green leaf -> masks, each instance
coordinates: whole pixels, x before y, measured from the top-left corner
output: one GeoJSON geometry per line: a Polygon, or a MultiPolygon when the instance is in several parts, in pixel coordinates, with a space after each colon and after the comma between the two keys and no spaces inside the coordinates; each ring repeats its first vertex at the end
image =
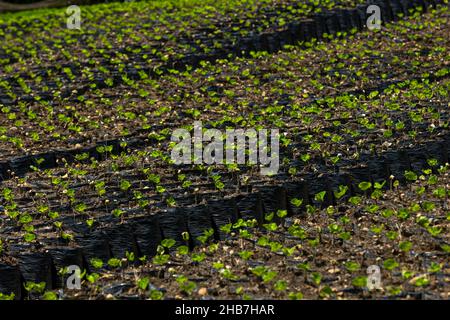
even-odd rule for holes
{"type": "Polygon", "coordinates": [[[281,218],[283,218],[287,216],[287,210],[278,210],[277,212],[277,216],[281,218]]]}
{"type": "Polygon", "coordinates": [[[224,264],[220,262],[214,262],[212,265],[214,269],[218,270],[224,268],[224,264]]]}
{"type": "Polygon", "coordinates": [[[410,181],[416,181],[418,179],[417,174],[413,173],[415,172],[409,171],[405,171],[404,175],[407,180],[410,181]]]}
{"type": "Polygon", "coordinates": [[[29,281],[24,284],[24,288],[29,292],[33,292],[40,293],[44,292],[46,285],[46,284],[47,283],[43,282],[36,283],[29,281]]]}
{"type": "Polygon", "coordinates": [[[338,191],[334,191],[334,196],[335,194],[336,199],[340,199],[341,198],[346,194],[348,190],[348,186],[343,185],[339,185],[339,189],[338,191]]]}
{"type": "Polygon", "coordinates": [[[174,239],[164,239],[161,241],[161,245],[166,248],[170,248],[177,243],[176,242],[174,239]]]}
{"type": "Polygon", "coordinates": [[[87,274],[86,278],[89,282],[93,284],[94,283],[100,278],[100,275],[96,273],[93,273],[88,275],[87,274]]]}
{"type": "Polygon", "coordinates": [[[269,243],[269,241],[267,237],[263,236],[261,236],[257,241],[257,245],[262,246],[263,246],[263,247],[268,245],[269,243]]]}
{"type": "Polygon", "coordinates": [[[441,264],[439,264],[435,262],[431,262],[429,269],[428,267],[428,272],[432,273],[436,273],[441,271],[443,265],[441,264]]]}
{"type": "Polygon", "coordinates": [[[277,291],[282,291],[286,290],[287,286],[287,282],[284,280],[280,280],[276,281],[274,285],[274,289],[277,291]]]}
{"type": "Polygon", "coordinates": [[[372,204],[366,207],[365,208],[366,211],[373,214],[377,212],[379,210],[379,206],[375,204],[372,204]]]}
{"type": "Polygon", "coordinates": [[[86,223],[90,229],[92,227],[95,221],[93,218],[89,218],[91,219],[87,219],[86,222],[86,223]]]}
{"type": "Polygon", "coordinates": [[[163,193],[167,190],[165,188],[159,185],[157,186],[156,187],[156,191],[159,193],[163,193]]]}
{"type": "Polygon", "coordinates": [[[117,208],[113,210],[112,213],[115,217],[120,218],[124,213],[124,211],[119,208],[117,208]]]}
{"type": "Polygon", "coordinates": [[[126,251],[126,257],[128,261],[133,262],[135,259],[135,254],[134,252],[130,252],[126,251]]]}
{"type": "Polygon", "coordinates": [[[430,281],[426,276],[422,276],[414,279],[413,280],[414,285],[418,287],[421,287],[429,285],[430,281]]]}
{"type": "Polygon", "coordinates": [[[0,301],[9,300],[14,300],[15,296],[15,294],[13,293],[9,294],[9,295],[1,293],[0,294],[0,301]]]}
{"type": "Polygon", "coordinates": [[[271,212],[264,215],[266,216],[264,217],[266,221],[272,221],[274,216],[274,214],[275,213],[271,212]]]}
{"type": "Polygon", "coordinates": [[[288,294],[288,298],[291,300],[302,300],[303,298],[303,294],[300,292],[291,292],[288,294]]]}
{"type": "Polygon", "coordinates": [[[402,270],[402,275],[403,279],[409,279],[415,274],[412,271],[406,270],[402,270]]]}
{"type": "Polygon", "coordinates": [[[384,268],[390,271],[391,271],[399,266],[399,263],[394,260],[395,259],[390,258],[386,260],[385,260],[383,264],[384,268]]]}
{"type": "Polygon", "coordinates": [[[56,293],[51,291],[48,291],[44,293],[42,297],[43,300],[58,300],[58,297],[56,293]]]}
{"type": "Polygon", "coordinates": [[[139,289],[144,290],[146,290],[150,282],[149,278],[147,277],[142,278],[138,279],[137,284],[139,288],[139,289]]]}
{"type": "Polygon", "coordinates": [[[373,99],[378,96],[379,92],[375,90],[375,91],[370,92],[368,96],[369,99],[373,99]]]}
{"type": "Polygon", "coordinates": [[[356,262],[350,261],[349,261],[345,263],[345,266],[348,271],[352,272],[359,271],[360,269],[360,264],[356,262]]]}
{"type": "Polygon", "coordinates": [[[352,279],[352,285],[359,288],[363,288],[367,286],[367,277],[365,276],[359,276],[352,279]]]}
{"type": "Polygon", "coordinates": [[[80,203],[76,205],[74,209],[75,209],[76,212],[82,213],[87,209],[87,205],[84,203],[80,203]]]}
{"type": "Polygon", "coordinates": [[[160,255],[156,255],[153,259],[153,263],[159,265],[163,265],[167,263],[169,261],[170,255],[166,254],[158,254],[160,255]]]}
{"type": "Polygon", "coordinates": [[[24,214],[20,216],[19,221],[20,223],[25,224],[32,222],[33,220],[32,216],[29,214],[24,214]]]}
{"type": "Polygon", "coordinates": [[[153,300],[160,300],[164,297],[164,293],[158,290],[154,289],[150,291],[150,299],[153,300]]]}
{"type": "Polygon", "coordinates": [[[206,254],[202,252],[203,253],[193,253],[191,257],[192,261],[200,263],[201,262],[206,258],[206,254]]]}
{"type": "Polygon", "coordinates": [[[326,194],[326,191],[322,191],[316,194],[315,195],[314,199],[319,202],[323,202],[326,194]]]}
{"type": "Polygon", "coordinates": [[[252,251],[248,251],[244,250],[238,253],[241,258],[245,260],[248,260],[254,253],[252,251]]]}
{"type": "Polygon", "coordinates": [[[343,240],[350,240],[351,238],[351,233],[349,232],[342,232],[339,234],[339,238],[343,240]]]}
{"type": "Polygon", "coordinates": [[[321,274],[317,272],[313,272],[311,275],[312,280],[316,286],[320,285],[320,284],[322,280],[322,276],[321,274]]]}
{"type": "Polygon", "coordinates": [[[354,197],[350,197],[349,200],[349,201],[351,204],[356,206],[360,204],[361,200],[362,200],[361,197],[357,196],[352,196],[354,197]]]}
{"type": "Polygon", "coordinates": [[[220,230],[225,233],[228,234],[231,232],[232,224],[230,223],[225,225],[224,225],[220,227],[220,230]]]}
{"type": "Polygon", "coordinates": [[[121,267],[122,264],[120,259],[116,258],[112,258],[108,260],[108,264],[109,266],[114,268],[121,267]]]}
{"type": "Polygon", "coordinates": [[[307,263],[301,263],[297,265],[297,268],[304,271],[310,271],[311,269],[310,265],[308,264],[310,263],[305,262],[307,263]]]}
{"type": "Polygon", "coordinates": [[[302,205],[303,201],[303,199],[302,199],[292,198],[294,199],[290,199],[292,200],[290,201],[292,205],[294,205],[296,207],[300,207],[302,205]]]}
{"type": "Polygon", "coordinates": [[[184,241],[188,241],[190,237],[190,236],[189,232],[186,231],[182,233],[182,237],[184,241]]]}
{"type": "Polygon", "coordinates": [[[323,287],[320,291],[319,294],[319,295],[321,298],[325,298],[330,297],[333,293],[332,289],[328,286],[323,287]]]}
{"type": "Polygon", "coordinates": [[[386,183],[386,181],[381,182],[383,183],[375,182],[374,188],[378,190],[383,189],[383,188],[386,183]]]}
{"type": "Polygon", "coordinates": [[[131,187],[131,183],[127,180],[122,180],[120,183],[120,188],[122,191],[126,191],[131,187]]]}
{"type": "Polygon", "coordinates": [[[267,271],[266,273],[262,275],[262,279],[265,283],[269,282],[274,279],[277,275],[278,273],[275,271],[274,271],[270,270],[272,271],[267,271]]]}
{"type": "Polygon", "coordinates": [[[103,263],[102,260],[101,260],[97,258],[92,258],[90,261],[91,264],[94,268],[99,269],[103,267],[103,263]]]}
{"type": "Polygon", "coordinates": [[[36,239],[36,235],[33,233],[26,233],[24,236],[24,240],[27,242],[31,242],[35,240],[36,239]]]}
{"type": "Polygon", "coordinates": [[[365,191],[371,188],[372,186],[373,185],[369,182],[360,182],[358,185],[359,188],[363,191],[365,191]]]}
{"type": "Polygon", "coordinates": [[[189,248],[187,246],[183,245],[181,247],[180,245],[177,249],[177,253],[181,255],[185,255],[189,253],[189,248]]]}
{"type": "Polygon", "coordinates": [[[263,224],[263,227],[269,231],[276,231],[277,229],[278,228],[276,223],[271,223],[267,224],[263,224]]]}
{"type": "Polygon", "coordinates": [[[410,251],[412,247],[412,243],[408,241],[404,241],[399,244],[399,249],[402,251],[406,252],[410,251]]]}

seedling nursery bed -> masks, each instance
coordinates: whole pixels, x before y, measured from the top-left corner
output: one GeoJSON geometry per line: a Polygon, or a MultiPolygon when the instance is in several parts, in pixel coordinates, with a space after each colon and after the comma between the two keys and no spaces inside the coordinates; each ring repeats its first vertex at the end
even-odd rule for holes
{"type": "MultiPolygon", "coordinates": [[[[1,15],[0,79],[0,299],[449,299],[449,280],[449,158],[450,154],[449,115],[449,10],[447,1],[322,1],[217,1],[197,6],[193,0],[191,6],[170,1],[103,4],[81,7],[86,17],[82,30],[67,30],[62,23],[63,9],[50,9],[1,15]],[[228,128],[279,130],[278,172],[262,176],[260,164],[175,164],[171,156],[174,146],[171,134],[180,127],[195,136],[195,123],[224,132],[228,128]],[[380,31],[365,28],[366,9],[371,3],[380,6],[383,21],[380,31]],[[72,265],[81,269],[81,289],[67,289],[72,265]]],[[[273,157],[272,139],[268,143],[273,157]]]]}

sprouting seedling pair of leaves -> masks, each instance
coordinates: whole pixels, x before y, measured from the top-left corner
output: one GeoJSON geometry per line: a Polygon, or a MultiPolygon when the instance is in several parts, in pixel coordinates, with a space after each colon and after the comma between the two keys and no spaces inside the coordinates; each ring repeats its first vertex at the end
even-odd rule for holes
{"type": "Polygon", "coordinates": [[[108,265],[109,266],[113,268],[118,268],[122,266],[122,261],[120,259],[116,258],[112,258],[110,259],[109,259],[107,263],[108,265]]]}
{"type": "Polygon", "coordinates": [[[15,296],[15,294],[13,293],[8,294],[0,293],[0,301],[13,300],[14,300],[15,296]]]}
{"type": "Polygon", "coordinates": [[[274,216],[274,213],[272,212],[265,214],[264,219],[269,222],[273,220],[274,216]]]}
{"type": "Polygon", "coordinates": [[[97,281],[100,277],[101,276],[97,273],[86,274],[86,279],[89,283],[93,284],[93,283],[97,282],[97,281]]]}
{"type": "Polygon", "coordinates": [[[232,225],[233,230],[234,229],[238,229],[247,227],[247,222],[245,221],[241,218],[239,218],[237,222],[232,225]]]}
{"type": "Polygon", "coordinates": [[[297,237],[301,239],[305,239],[307,237],[307,233],[306,233],[305,229],[298,225],[291,225],[288,229],[288,233],[293,236],[297,237]]]}
{"type": "Polygon", "coordinates": [[[298,208],[299,207],[303,204],[303,199],[296,198],[292,198],[294,199],[290,199],[292,200],[290,201],[293,206],[298,208]]]}
{"type": "Polygon", "coordinates": [[[102,196],[106,194],[105,183],[104,181],[99,181],[95,183],[95,188],[97,192],[98,195],[101,196],[102,196]]]}
{"type": "Polygon", "coordinates": [[[412,171],[407,171],[409,170],[405,171],[404,175],[407,180],[413,182],[415,182],[418,178],[417,174],[412,171]]]}
{"type": "Polygon", "coordinates": [[[346,269],[350,272],[354,272],[359,271],[361,267],[359,263],[354,261],[349,261],[344,264],[344,265],[346,269]]]}
{"type": "Polygon", "coordinates": [[[276,215],[280,218],[282,219],[286,217],[288,213],[287,210],[277,210],[276,215]]]}
{"type": "Polygon", "coordinates": [[[275,290],[278,291],[282,292],[286,290],[288,285],[286,280],[279,280],[275,282],[274,287],[275,290]]]}
{"type": "Polygon", "coordinates": [[[147,277],[142,277],[144,278],[139,278],[137,281],[137,285],[140,290],[145,291],[148,287],[150,283],[150,279],[147,277]]]}
{"type": "Polygon", "coordinates": [[[169,260],[170,256],[169,254],[165,254],[166,251],[171,248],[177,243],[174,239],[163,239],[160,245],[158,245],[157,250],[157,255],[153,258],[152,262],[158,265],[162,265],[166,264],[169,260]]]}
{"type": "Polygon", "coordinates": [[[214,175],[212,176],[214,183],[215,187],[219,190],[223,190],[225,186],[225,185],[221,180],[221,176],[219,175],[214,175]]]}
{"type": "Polygon", "coordinates": [[[176,281],[179,285],[181,290],[186,293],[186,294],[191,295],[192,293],[196,288],[196,286],[194,282],[188,280],[188,279],[185,275],[181,275],[176,278],[176,281]]]}
{"type": "Polygon", "coordinates": [[[189,252],[189,247],[185,245],[184,245],[177,247],[177,254],[182,255],[187,255],[189,252]]]}
{"type": "Polygon", "coordinates": [[[274,232],[275,231],[278,229],[278,225],[276,223],[272,222],[272,223],[263,224],[263,226],[266,230],[274,232]]]}
{"type": "Polygon", "coordinates": [[[112,213],[115,217],[119,218],[122,217],[125,212],[121,209],[119,208],[117,208],[113,210],[112,213]]]}
{"type": "Polygon", "coordinates": [[[158,254],[153,258],[152,262],[157,265],[163,265],[169,262],[170,255],[166,254],[158,254]]]}
{"type": "Polygon", "coordinates": [[[315,194],[314,199],[316,201],[320,202],[320,203],[324,201],[325,197],[327,192],[326,191],[322,191],[320,192],[315,194]]]}
{"type": "Polygon", "coordinates": [[[225,279],[232,280],[236,280],[240,278],[238,276],[234,274],[232,270],[227,268],[221,268],[219,271],[220,275],[225,279]]]}
{"type": "Polygon", "coordinates": [[[90,258],[90,263],[93,268],[95,269],[99,269],[103,268],[104,264],[102,260],[98,258],[92,258],[91,260],[90,258]]]}
{"type": "Polygon", "coordinates": [[[250,231],[246,229],[239,229],[239,237],[244,239],[248,239],[252,237],[252,235],[250,231]]]}
{"type": "Polygon", "coordinates": [[[121,180],[120,185],[120,189],[125,192],[130,189],[131,185],[132,187],[131,183],[127,180],[121,180]]]}
{"type": "Polygon", "coordinates": [[[74,206],[74,210],[78,213],[84,213],[87,208],[87,205],[85,203],[81,202],[79,203],[74,206]]]}
{"type": "Polygon", "coordinates": [[[367,182],[363,181],[358,184],[359,189],[360,189],[365,192],[365,191],[369,190],[372,186],[372,183],[371,182],[367,182]]]}
{"type": "Polygon", "coordinates": [[[192,253],[191,258],[193,262],[200,263],[206,259],[206,255],[203,251],[202,253],[192,253]]]}
{"type": "Polygon", "coordinates": [[[231,233],[231,232],[233,225],[232,223],[227,223],[229,224],[226,224],[220,227],[220,230],[225,233],[227,234],[231,233]]]}
{"type": "Polygon", "coordinates": [[[113,146],[111,145],[107,145],[109,146],[98,146],[96,149],[97,152],[101,154],[106,153],[111,153],[113,150],[113,146]]]}
{"type": "Polygon", "coordinates": [[[170,249],[172,247],[176,244],[176,240],[169,238],[165,239],[164,239],[161,241],[161,245],[165,251],[165,249],[170,249]]]}
{"type": "Polygon", "coordinates": [[[214,235],[214,231],[213,228],[208,228],[210,229],[204,230],[203,235],[197,237],[197,241],[198,240],[203,244],[205,244],[208,240],[210,238],[214,235]]]}
{"type": "Polygon", "coordinates": [[[254,254],[254,252],[246,250],[244,250],[238,253],[239,255],[243,260],[247,260],[251,258],[254,254]]]}
{"type": "Polygon", "coordinates": [[[264,283],[265,282],[269,282],[276,277],[278,273],[276,271],[272,270],[265,266],[258,266],[251,269],[251,272],[262,279],[264,283]]]}
{"type": "Polygon", "coordinates": [[[46,283],[45,282],[41,282],[37,283],[30,281],[29,281],[24,284],[24,286],[25,290],[31,293],[40,293],[44,292],[46,285],[46,283]]]}

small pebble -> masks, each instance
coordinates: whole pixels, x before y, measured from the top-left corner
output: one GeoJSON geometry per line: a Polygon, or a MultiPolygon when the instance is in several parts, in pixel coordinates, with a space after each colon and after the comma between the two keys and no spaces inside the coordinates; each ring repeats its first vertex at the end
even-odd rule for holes
{"type": "Polygon", "coordinates": [[[203,296],[207,295],[208,291],[207,288],[203,287],[198,290],[198,294],[201,296],[203,296]]]}

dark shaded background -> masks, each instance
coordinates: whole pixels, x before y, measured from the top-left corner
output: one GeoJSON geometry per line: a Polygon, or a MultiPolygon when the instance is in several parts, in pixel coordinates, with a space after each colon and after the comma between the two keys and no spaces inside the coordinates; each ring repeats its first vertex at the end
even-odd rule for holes
{"type": "MultiPolygon", "coordinates": [[[[69,1],[67,2],[78,3],[82,3],[86,4],[93,3],[99,3],[106,2],[104,3],[111,2],[125,2],[126,0],[119,1],[117,0],[82,0],[76,1],[78,0],[72,0],[74,1],[69,1]]],[[[44,0],[3,0],[1,1],[7,3],[22,4],[26,4],[42,2],[44,0]]]]}
{"type": "MultiPolygon", "coordinates": [[[[61,7],[71,5],[82,5],[100,3],[122,2],[126,2],[127,0],[4,0],[0,0],[0,13],[4,12],[8,12],[46,8],[61,7]]],[[[140,1],[138,0],[128,0],[129,1],[140,1]]]]}

